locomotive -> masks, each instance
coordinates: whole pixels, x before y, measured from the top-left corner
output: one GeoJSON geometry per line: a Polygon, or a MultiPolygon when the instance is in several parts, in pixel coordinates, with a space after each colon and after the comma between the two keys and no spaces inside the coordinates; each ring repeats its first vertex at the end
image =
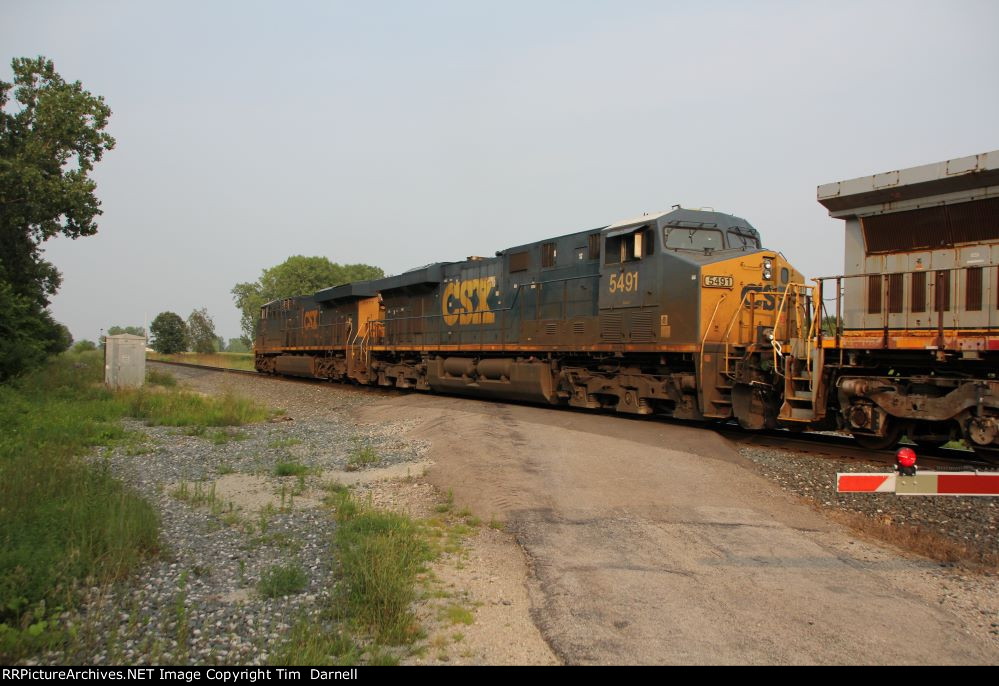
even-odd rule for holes
{"type": "Polygon", "coordinates": [[[845,273],[806,282],[779,252],[762,248],[759,233],[744,219],[720,212],[675,207],[606,226],[500,250],[493,257],[432,264],[387,278],[340,285],[308,295],[273,301],[262,307],[255,348],[256,368],[261,372],[693,420],[736,421],[745,428],[832,429],[847,431],[868,448],[889,447],[905,436],[922,445],[939,445],[959,437],[989,461],[999,457],[999,153],[995,152],[819,186],[818,199],[833,217],[845,220],[845,273]]]}
{"type": "Polygon", "coordinates": [[[832,284],[836,324],[830,336],[820,342],[825,368],[817,393],[824,394],[839,423],[865,446],[888,447],[905,435],[920,445],[938,445],[959,437],[989,462],[999,460],[999,265],[999,150],[987,153],[822,185],[817,189],[818,200],[834,218],[845,221],[845,274],[816,279],[818,294],[832,284]]]}
{"type": "Polygon", "coordinates": [[[775,333],[780,319],[805,328],[809,327],[801,275],[778,252],[762,248],[758,231],[743,219],[721,212],[674,207],[669,211],[647,214],[603,227],[500,250],[494,257],[433,264],[387,278],[339,285],[309,295],[270,302],[262,308],[256,343],[256,368],[263,372],[450,393],[689,419],[737,420],[747,427],[775,426],[780,410],[775,333]]]}

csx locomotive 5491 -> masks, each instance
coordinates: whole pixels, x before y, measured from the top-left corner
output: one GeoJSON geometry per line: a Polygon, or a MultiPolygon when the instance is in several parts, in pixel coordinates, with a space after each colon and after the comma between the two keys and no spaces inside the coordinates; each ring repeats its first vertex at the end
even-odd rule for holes
{"type": "Polygon", "coordinates": [[[809,325],[800,288],[802,277],[777,251],[762,249],[758,232],[745,220],[725,213],[675,208],[671,211],[640,216],[608,226],[509,248],[492,257],[434,264],[391,277],[337,286],[309,295],[272,302],[262,308],[255,362],[259,371],[434,391],[696,419],[737,419],[748,427],[774,425],[779,417],[782,387],[773,342],[779,319],[803,336],[809,325]]]}
{"type": "Polygon", "coordinates": [[[310,295],[271,302],[262,308],[255,362],[259,371],[425,390],[703,420],[736,420],[746,428],[844,429],[868,447],[890,446],[904,434],[924,445],[960,438],[992,460],[999,445],[999,159],[996,152],[821,186],[818,199],[834,217],[846,219],[846,274],[818,279],[810,286],[779,252],[762,248],[758,232],[743,219],[723,213],[680,208],[630,219],[608,226],[502,250],[495,257],[434,264],[388,278],[337,286],[310,295]]]}

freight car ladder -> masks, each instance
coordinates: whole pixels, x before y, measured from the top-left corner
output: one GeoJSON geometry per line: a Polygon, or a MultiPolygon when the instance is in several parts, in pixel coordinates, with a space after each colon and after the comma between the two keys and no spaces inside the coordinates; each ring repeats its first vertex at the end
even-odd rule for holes
{"type": "Polygon", "coordinates": [[[821,313],[812,313],[810,302],[813,288],[804,284],[789,284],[785,290],[774,323],[773,359],[774,369],[784,379],[783,402],[778,417],[783,422],[809,423],[821,418],[825,409],[819,406],[823,396],[821,392],[824,357],[819,341],[819,327],[821,323],[821,313]]]}

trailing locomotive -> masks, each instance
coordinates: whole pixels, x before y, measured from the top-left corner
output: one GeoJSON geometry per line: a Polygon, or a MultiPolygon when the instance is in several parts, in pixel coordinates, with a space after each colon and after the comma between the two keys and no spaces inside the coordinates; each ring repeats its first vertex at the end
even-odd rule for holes
{"type": "Polygon", "coordinates": [[[839,424],[866,446],[892,446],[903,434],[921,444],[935,445],[960,437],[983,457],[995,461],[999,454],[999,183],[999,151],[819,186],[818,199],[832,217],[845,220],[845,274],[817,279],[819,294],[833,285],[835,332],[820,343],[826,367],[816,393],[825,394],[839,424]]]}
{"type": "MultiPolygon", "coordinates": [[[[494,257],[428,265],[393,277],[341,285],[309,295],[272,302],[263,307],[255,351],[258,371],[406,388],[691,419],[736,419],[746,427],[775,426],[781,419],[784,356],[775,349],[812,328],[802,277],[778,252],[761,248],[759,233],[744,219],[717,212],[676,208],[668,212],[645,215],[604,227],[501,250],[494,257]]],[[[786,421],[802,423],[787,410],[786,421]]]]}

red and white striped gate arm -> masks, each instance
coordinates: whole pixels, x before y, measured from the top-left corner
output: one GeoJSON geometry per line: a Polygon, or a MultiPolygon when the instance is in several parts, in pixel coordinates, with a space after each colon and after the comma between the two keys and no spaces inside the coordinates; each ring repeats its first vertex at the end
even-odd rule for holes
{"type": "Polygon", "coordinates": [[[837,473],[837,493],[894,493],[901,495],[999,496],[999,472],[953,472],[921,471],[913,476],[905,476],[894,473],[837,473]]]}

